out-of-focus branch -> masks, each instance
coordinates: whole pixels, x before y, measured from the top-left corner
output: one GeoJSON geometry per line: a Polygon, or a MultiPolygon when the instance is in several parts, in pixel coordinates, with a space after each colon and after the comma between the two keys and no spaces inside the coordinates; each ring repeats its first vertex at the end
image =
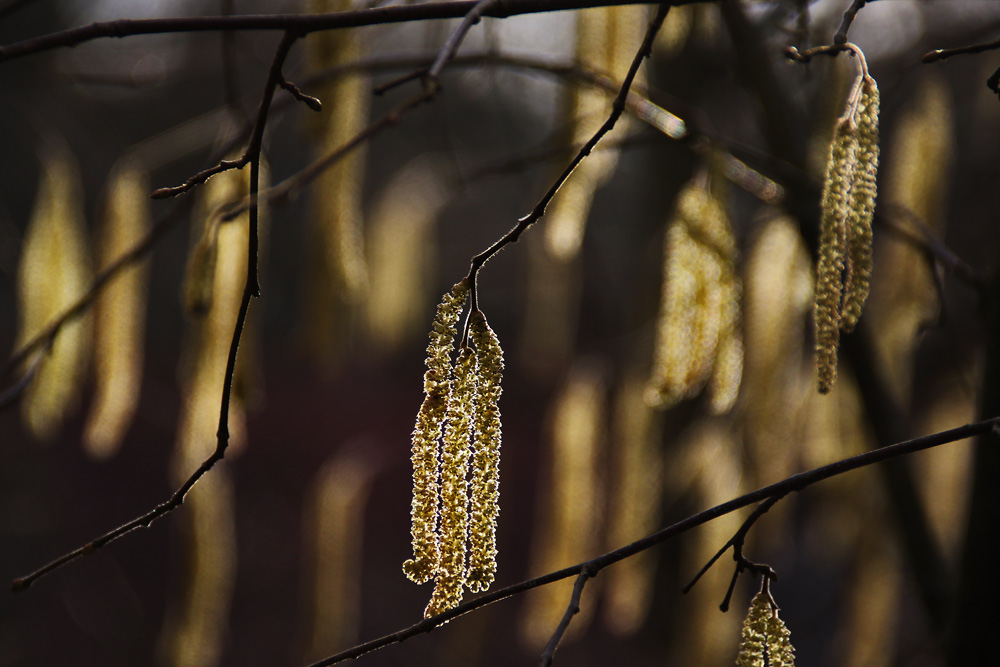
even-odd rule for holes
{"type": "MultiPolygon", "coordinates": [[[[451,2],[433,2],[421,4],[384,7],[326,14],[285,14],[195,17],[152,19],[126,19],[98,22],[25,40],[0,47],[0,62],[17,58],[60,47],[69,47],[97,39],[114,37],[121,38],[135,35],[187,32],[240,31],[262,30],[269,31],[285,31],[302,36],[312,32],[366,26],[464,17],[478,5],[480,0],[458,0],[451,2]]],[[[503,0],[482,14],[494,18],[506,18],[519,15],[631,4],[658,4],[662,6],[676,6],[718,1],[714,0],[667,0],[657,3],[649,0],[546,0],[503,0]]]]}
{"type": "Polygon", "coordinates": [[[517,595],[529,590],[578,575],[586,569],[596,575],[600,570],[729,513],[771,498],[781,498],[793,492],[799,492],[819,482],[872,465],[900,458],[916,452],[977,436],[988,435],[1000,426],[1000,416],[987,420],[932,434],[867,452],[798,474],[698,513],[630,544],[582,563],[499,589],[464,603],[452,609],[377,639],[360,644],[313,664],[309,667],[327,667],[407,640],[420,634],[430,632],[452,620],[480,608],[517,595]]]}

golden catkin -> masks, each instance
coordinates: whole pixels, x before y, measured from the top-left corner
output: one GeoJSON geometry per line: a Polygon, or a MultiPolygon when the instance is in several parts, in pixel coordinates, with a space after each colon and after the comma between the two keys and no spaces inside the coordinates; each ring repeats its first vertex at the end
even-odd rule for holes
{"type": "Polygon", "coordinates": [[[863,73],[852,92],[847,111],[835,124],[821,200],[820,234],[814,309],[815,351],[818,384],[820,393],[828,393],[835,381],[840,332],[851,332],[856,325],[869,292],[872,267],[872,219],[875,205],[878,158],[878,122],[879,96],[876,83],[869,75],[863,73]]]}
{"type": "Polygon", "coordinates": [[[777,608],[773,607],[771,598],[766,592],[760,592],[753,599],[743,626],[742,639],[736,664],[740,667],[794,667],[794,650],[790,642],[790,633],[779,617],[777,608]]]}
{"type": "Polygon", "coordinates": [[[458,605],[462,600],[466,569],[466,545],[469,532],[469,504],[467,476],[468,472],[477,388],[476,359],[471,347],[463,347],[455,364],[452,392],[448,398],[441,459],[440,492],[439,560],[435,573],[435,589],[423,615],[430,617],[458,605]]]}
{"type": "Polygon", "coordinates": [[[489,326],[481,310],[472,314],[470,334],[476,348],[479,385],[475,409],[475,448],[473,454],[470,502],[469,559],[466,584],[471,592],[485,592],[493,582],[497,566],[496,526],[499,514],[499,469],[501,442],[501,422],[499,408],[503,367],[503,353],[497,336],[489,326]]]}
{"type": "Polygon", "coordinates": [[[857,112],[858,136],[857,163],[854,169],[854,182],[851,192],[851,202],[848,219],[848,262],[844,285],[844,310],[842,328],[847,334],[854,329],[870,290],[870,279],[872,271],[872,222],[875,205],[879,149],[878,118],[879,94],[873,78],[867,77],[863,79],[862,90],[857,112]]]}
{"type": "MultiPolygon", "coordinates": [[[[84,446],[90,455],[100,458],[111,456],[117,451],[138,407],[144,352],[144,329],[149,263],[145,262],[125,270],[104,289],[95,302],[94,360],[95,379],[94,399],[84,432],[84,446]]],[[[131,158],[123,158],[112,172],[108,188],[103,228],[101,234],[99,265],[103,271],[140,242],[150,225],[150,215],[148,179],[142,167],[131,158]]]]}
{"type": "Polygon", "coordinates": [[[437,521],[439,506],[439,477],[438,442],[446,416],[448,398],[451,392],[451,357],[457,322],[463,308],[468,290],[468,282],[462,281],[445,294],[437,310],[430,334],[424,379],[425,398],[418,412],[412,438],[413,490],[411,513],[411,532],[414,557],[404,563],[403,569],[408,578],[417,583],[424,583],[434,576],[439,564],[439,548],[437,532],[437,521]]]}
{"type": "Polygon", "coordinates": [[[658,407],[669,407],[683,399],[696,395],[711,378],[711,409],[722,414],[731,408],[737,394],[742,370],[742,347],[740,313],[741,282],[734,270],[736,245],[723,205],[710,190],[691,182],[679,192],[675,215],[668,228],[665,240],[665,266],[654,367],[647,393],[647,402],[658,407]]]}
{"type": "MultiPolygon", "coordinates": [[[[82,185],[76,163],[66,147],[54,143],[47,147],[32,216],[25,231],[22,252],[18,268],[18,300],[20,319],[17,347],[21,347],[41,332],[84,294],[90,272],[83,209],[82,185]]],[[[64,417],[74,407],[87,364],[89,317],[85,316],[68,321],[60,330],[41,360],[35,376],[27,388],[22,403],[22,417],[29,432],[40,441],[50,440],[56,435],[64,417]]]]}

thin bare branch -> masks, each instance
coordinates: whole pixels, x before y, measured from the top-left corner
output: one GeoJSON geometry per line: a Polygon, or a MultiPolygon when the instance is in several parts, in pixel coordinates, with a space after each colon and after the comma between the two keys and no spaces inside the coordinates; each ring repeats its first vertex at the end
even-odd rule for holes
{"type": "Polygon", "coordinates": [[[420,634],[430,632],[453,619],[502,600],[507,599],[529,590],[578,575],[586,569],[596,573],[609,566],[731,512],[773,498],[782,498],[793,492],[799,492],[817,483],[861,468],[906,456],[913,453],[976,436],[992,433],[1000,426],[1000,416],[994,418],[902,442],[870,451],[805,472],[799,473],[774,484],[756,490],[696,514],[630,544],[587,561],[497,590],[464,603],[448,611],[374,640],[363,643],[313,664],[309,667],[327,667],[409,639],[420,634]]]}
{"type": "Polygon", "coordinates": [[[940,49],[931,51],[925,54],[922,58],[922,63],[933,63],[958,55],[974,54],[990,50],[1000,49],[1000,38],[991,42],[970,45],[948,49],[940,49]]]}
{"type": "MultiPolygon", "coordinates": [[[[92,40],[112,37],[121,38],[136,35],[188,32],[239,31],[261,30],[290,32],[302,36],[312,32],[366,26],[464,17],[478,4],[478,0],[459,0],[452,2],[431,2],[422,4],[394,6],[325,14],[291,14],[216,16],[152,19],[126,19],[98,22],[17,42],[0,48],[0,63],[55,48],[74,46],[92,40]]],[[[527,0],[504,0],[483,14],[495,18],[596,7],[636,4],[655,4],[650,0],[527,0]]],[[[660,6],[674,6],[718,1],[714,0],[665,0],[660,6]]]]}
{"type": "Polygon", "coordinates": [[[544,216],[547,207],[557,192],[580,163],[587,157],[602,138],[613,129],[625,109],[630,89],[641,64],[651,53],[655,38],[670,8],[668,4],[660,4],[647,30],[645,37],[632,62],[628,72],[613,103],[609,117],[593,136],[580,150],[528,215],[524,216],[510,231],[484,251],[473,258],[467,278],[470,282],[471,310],[478,309],[476,278],[480,269],[490,258],[509,244],[517,242],[523,232],[538,220],[544,216]]]}
{"type": "Polygon", "coordinates": [[[247,155],[234,160],[222,160],[216,165],[206,169],[191,176],[182,184],[178,186],[160,188],[151,193],[150,197],[154,199],[163,199],[173,197],[187,192],[204,183],[210,178],[215,175],[233,169],[242,169],[249,161],[247,155]]]}
{"type": "Polygon", "coordinates": [[[294,99],[303,103],[311,110],[315,112],[322,112],[322,103],[318,98],[308,95],[303,92],[293,83],[283,78],[279,81],[279,85],[288,92],[289,92],[294,99]]]}
{"type": "MultiPolygon", "coordinates": [[[[222,392],[216,448],[172,495],[169,499],[142,515],[58,558],[29,574],[12,581],[11,591],[25,590],[41,577],[83,556],[89,555],[141,527],[147,527],[181,505],[190,490],[215,464],[224,459],[229,441],[228,419],[237,354],[251,299],[260,295],[258,279],[258,207],[253,202],[249,210],[249,232],[247,276],[227,360],[222,392]]],[[[254,202],[258,191],[262,141],[271,102],[282,75],[281,68],[298,35],[286,32],[275,52],[258,111],[253,132],[245,155],[251,164],[250,191],[254,202]]]]}
{"type": "Polygon", "coordinates": [[[588,580],[596,575],[596,571],[588,567],[584,567],[577,577],[567,609],[545,648],[541,657],[541,667],[549,667],[554,661],[555,653],[573,618],[580,610],[580,602],[584,588],[588,580]]]}

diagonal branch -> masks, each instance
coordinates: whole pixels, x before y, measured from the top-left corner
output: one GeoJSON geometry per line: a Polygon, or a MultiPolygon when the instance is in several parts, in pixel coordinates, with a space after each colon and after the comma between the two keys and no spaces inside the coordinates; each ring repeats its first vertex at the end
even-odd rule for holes
{"type": "MultiPolygon", "coordinates": [[[[147,527],[181,505],[190,489],[225,456],[229,441],[228,417],[237,355],[251,299],[260,295],[258,279],[258,207],[255,202],[249,208],[249,235],[247,276],[227,361],[222,394],[216,448],[174,493],[169,499],[142,515],[67,553],[29,574],[14,580],[11,585],[11,591],[25,590],[41,577],[83,556],[89,555],[141,527],[147,527]]],[[[281,77],[281,68],[292,46],[299,36],[286,31],[276,49],[258,111],[253,132],[246,152],[250,165],[250,193],[254,202],[258,193],[262,142],[270,105],[281,77]]]]}
{"type": "Polygon", "coordinates": [[[633,60],[612,107],[609,117],[588,142],[583,146],[570,163],[536,204],[530,213],[519,220],[515,227],[484,251],[473,257],[467,279],[470,284],[471,310],[478,310],[476,278],[481,267],[494,255],[508,245],[517,241],[525,230],[544,216],[547,206],[578,165],[589,155],[600,140],[613,129],[626,107],[630,88],[642,63],[651,53],[655,38],[670,8],[670,4],[660,4],[650,24],[642,43],[633,60]]]}
{"type": "Polygon", "coordinates": [[[781,498],[793,492],[799,492],[819,482],[862,468],[906,456],[913,453],[976,436],[988,434],[1000,428],[1000,416],[990,419],[921,437],[873,450],[805,472],[799,473],[774,484],[756,490],[696,514],[630,544],[582,563],[499,589],[469,601],[438,615],[424,619],[415,624],[379,638],[358,645],[315,663],[309,667],[327,667],[407,640],[417,635],[430,632],[456,618],[488,605],[513,597],[526,591],[574,576],[579,576],[586,568],[595,575],[602,569],[736,510],[776,497],[781,498]]]}

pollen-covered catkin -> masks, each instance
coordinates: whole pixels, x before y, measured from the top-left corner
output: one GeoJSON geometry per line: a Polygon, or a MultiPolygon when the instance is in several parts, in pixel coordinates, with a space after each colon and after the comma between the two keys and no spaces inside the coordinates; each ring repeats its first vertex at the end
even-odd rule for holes
{"type": "Polygon", "coordinates": [[[761,591],[753,599],[742,629],[742,638],[736,663],[738,667],[794,667],[794,649],[790,641],[790,633],[784,623],[778,616],[778,610],[774,605],[768,592],[761,591]]]}
{"type": "Polygon", "coordinates": [[[439,561],[435,576],[435,588],[425,612],[426,618],[456,606],[461,602],[465,580],[466,543],[468,535],[469,505],[467,476],[470,455],[474,404],[477,392],[476,359],[472,349],[465,346],[460,352],[455,368],[452,392],[448,399],[447,418],[443,440],[440,480],[441,502],[439,536],[439,561]]]}
{"type": "Polygon", "coordinates": [[[862,84],[862,90],[857,112],[858,139],[857,164],[854,170],[855,177],[851,195],[848,236],[848,266],[850,270],[845,277],[842,330],[849,333],[854,330],[869,293],[872,268],[872,222],[877,192],[876,184],[879,154],[878,127],[879,93],[873,78],[865,77],[862,84]]]}
{"type": "Polygon", "coordinates": [[[475,449],[473,456],[470,501],[469,560],[466,585],[472,593],[486,591],[493,582],[496,569],[496,526],[499,513],[499,468],[501,441],[501,425],[499,405],[503,367],[503,353],[497,336],[489,326],[481,310],[472,314],[470,334],[477,350],[477,374],[480,382],[475,411],[475,449]]]}
{"type": "Polygon", "coordinates": [[[417,583],[424,583],[434,575],[439,563],[439,549],[437,531],[439,503],[439,463],[438,442],[446,416],[448,397],[451,392],[451,356],[454,338],[457,332],[456,325],[466,299],[468,284],[463,280],[441,299],[432,327],[426,361],[427,370],[424,377],[425,398],[419,410],[412,438],[413,494],[411,513],[411,532],[414,557],[404,563],[403,569],[408,578],[417,583]]]}
{"type": "Polygon", "coordinates": [[[875,206],[878,159],[878,125],[879,95],[875,79],[862,73],[852,93],[847,112],[835,123],[821,201],[820,234],[814,309],[815,351],[818,385],[820,393],[828,393],[835,382],[840,333],[853,331],[868,295],[872,268],[872,220],[875,206]]]}

